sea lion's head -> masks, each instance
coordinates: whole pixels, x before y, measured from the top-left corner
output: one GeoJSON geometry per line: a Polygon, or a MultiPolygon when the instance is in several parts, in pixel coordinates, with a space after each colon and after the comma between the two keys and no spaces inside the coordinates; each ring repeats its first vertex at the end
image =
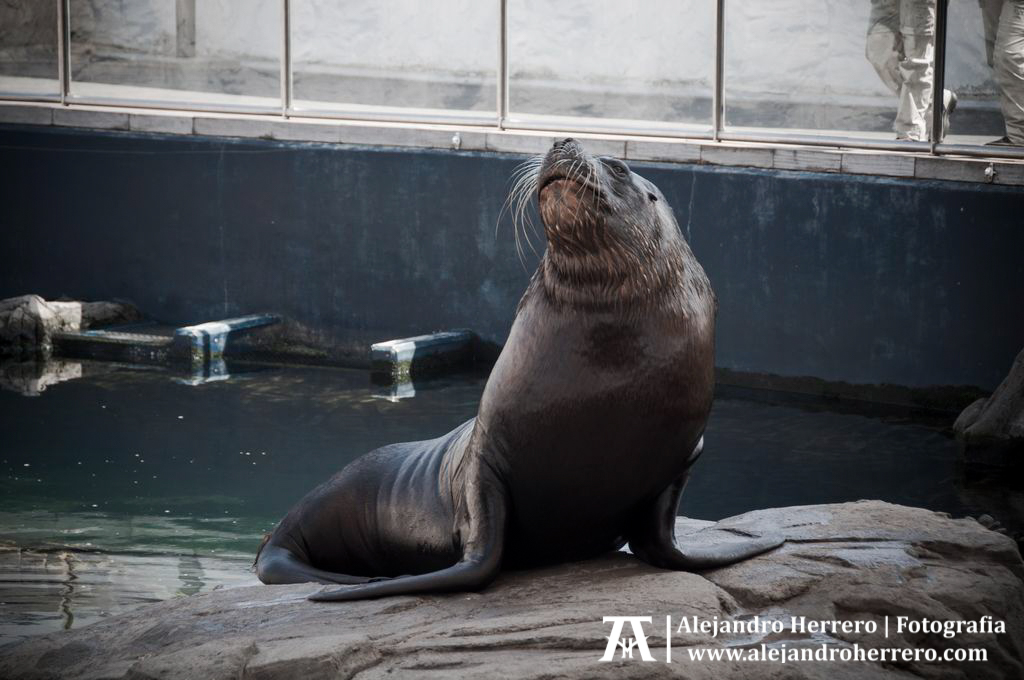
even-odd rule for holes
{"type": "Polygon", "coordinates": [[[648,180],[632,172],[624,162],[616,158],[590,156],[580,143],[570,138],[554,142],[548,153],[526,163],[535,190],[548,247],[542,265],[546,278],[555,279],[564,294],[571,289],[582,291],[574,297],[596,303],[620,301],[651,293],[680,276],[682,262],[689,253],[672,212],[659,189],[648,180]],[[596,299],[603,294],[608,300],[596,299]]]}
{"type": "Polygon", "coordinates": [[[632,172],[623,161],[610,157],[596,157],[589,155],[580,143],[572,139],[556,141],[543,159],[537,175],[538,204],[550,249],[567,253],[597,253],[605,249],[624,250],[639,255],[655,246],[665,237],[666,225],[676,232],[674,218],[670,211],[663,211],[664,199],[657,187],[647,180],[632,172]]]}

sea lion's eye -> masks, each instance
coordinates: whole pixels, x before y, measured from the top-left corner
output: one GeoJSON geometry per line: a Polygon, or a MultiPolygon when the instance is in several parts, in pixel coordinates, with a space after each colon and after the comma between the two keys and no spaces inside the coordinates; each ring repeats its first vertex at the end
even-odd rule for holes
{"type": "Polygon", "coordinates": [[[623,163],[619,162],[614,162],[609,165],[617,176],[623,177],[627,175],[629,171],[627,167],[623,163]]]}

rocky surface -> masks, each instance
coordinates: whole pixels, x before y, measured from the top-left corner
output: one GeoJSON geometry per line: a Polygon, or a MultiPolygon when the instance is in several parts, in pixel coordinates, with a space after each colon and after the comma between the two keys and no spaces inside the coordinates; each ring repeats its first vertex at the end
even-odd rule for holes
{"type": "Polygon", "coordinates": [[[782,548],[740,564],[702,574],[660,571],[621,553],[595,560],[524,572],[507,572],[483,592],[396,598],[350,603],[311,603],[304,599],[317,585],[241,587],[151,605],[74,631],[36,638],[0,654],[0,678],[318,678],[675,677],[698,678],[1024,678],[1024,567],[1014,542],[970,520],[953,520],[942,514],[875,501],[759,510],[715,524],[680,519],[677,531],[685,542],[716,539],[735,531],[782,530],[789,541],[782,548]],[[687,649],[758,648],[763,642],[775,648],[863,646],[897,648],[983,648],[989,656],[987,662],[772,662],[689,660],[687,649]],[[778,634],[711,635],[676,631],[681,616],[735,621],[752,615],[788,622],[790,617],[877,622],[878,633],[803,634],[790,629],[778,634]],[[600,663],[611,628],[603,616],[653,616],[645,631],[655,663],[629,658],[600,663]],[[896,633],[894,616],[934,620],[976,620],[987,614],[1006,622],[1005,634],[964,633],[948,639],[937,633],[896,633]],[[673,617],[672,664],[665,664],[666,615],[673,617]],[[891,619],[890,637],[882,637],[883,617],[891,619]]]}
{"type": "Polygon", "coordinates": [[[49,356],[52,346],[52,333],[87,329],[93,326],[134,321],[140,318],[139,311],[127,303],[104,302],[48,301],[37,295],[26,295],[0,300],[0,355],[34,355],[49,356]]]}
{"type": "Polygon", "coordinates": [[[26,295],[0,301],[0,351],[11,354],[48,353],[50,349],[50,338],[53,332],[80,330],[82,321],[82,311],[80,303],[48,302],[36,295],[26,295]]]}
{"type": "Polygon", "coordinates": [[[1015,446],[1024,450],[1024,349],[1017,356],[1008,375],[989,398],[977,400],[965,409],[955,422],[954,427],[957,437],[969,447],[983,448],[992,446],[1005,448],[1015,446]]]}

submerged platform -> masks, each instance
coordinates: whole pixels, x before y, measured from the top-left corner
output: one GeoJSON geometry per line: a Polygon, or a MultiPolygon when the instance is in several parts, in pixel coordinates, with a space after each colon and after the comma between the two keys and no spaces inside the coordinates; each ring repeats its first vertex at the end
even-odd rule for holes
{"type": "Polygon", "coordinates": [[[242,334],[280,323],[280,317],[272,314],[255,314],[246,316],[175,328],[171,333],[147,333],[124,329],[92,330],[58,332],[53,335],[53,353],[64,357],[148,364],[170,364],[194,370],[222,361],[232,339],[242,334]]]}

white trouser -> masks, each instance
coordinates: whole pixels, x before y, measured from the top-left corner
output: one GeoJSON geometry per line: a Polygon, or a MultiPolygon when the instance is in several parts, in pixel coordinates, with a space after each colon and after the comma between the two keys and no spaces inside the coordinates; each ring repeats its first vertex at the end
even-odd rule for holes
{"type": "Polygon", "coordinates": [[[936,0],[872,0],[866,45],[866,57],[874,67],[883,82],[899,99],[893,127],[898,138],[925,141],[929,139],[932,124],[931,105],[934,71],[936,0]]]}
{"type": "Polygon", "coordinates": [[[1005,121],[1006,135],[1013,144],[1024,145],[1024,0],[980,0],[984,26],[987,60],[993,70],[1000,92],[1001,109],[1005,121]]]}

